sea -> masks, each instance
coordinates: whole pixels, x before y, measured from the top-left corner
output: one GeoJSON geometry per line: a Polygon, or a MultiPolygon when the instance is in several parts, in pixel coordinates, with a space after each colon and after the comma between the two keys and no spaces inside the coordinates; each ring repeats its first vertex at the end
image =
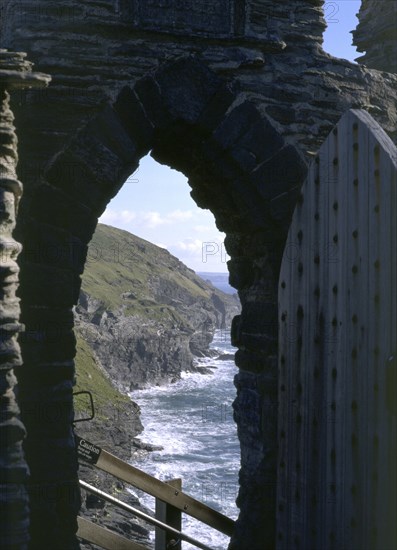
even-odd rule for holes
{"type": "MultiPolygon", "coordinates": [[[[131,393],[131,398],[139,404],[144,431],[140,438],[147,443],[162,446],[163,450],[150,453],[134,464],[148,473],[164,481],[176,478],[182,478],[182,490],[197,499],[233,519],[237,519],[238,511],[235,503],[238,489],[238,473],[240,465],[240,452],[236,426],[234,422],[232,405],[236,392],[233,382],[236,368],[232,357],[235,351],[230,342],[230,330],[217,330],[211,346],[217,353],[217,357],[198,359],[200,366],[213,367],[212,374],[182,373],[181,380],[171,385],[135,391],[131,393]]],[[[226,550],[229,538],[183,513],[183,531],[215,550],[226,550]]],[[[133,492],[139,497],[142,504],[151,509],[155,508],[154,498],[137,490],[133,492]]],[[[183,550],[197,548],[185,542],[182,545],[183,550]]]]}
{"type": "Polygon", "coordinates": [[[197,272],[197,276],[198,275],[207,282],[211,283],[215,287],[227,294],[235,294],[236,290],[229,283],[229,273],[219,272],[197,272]]]}

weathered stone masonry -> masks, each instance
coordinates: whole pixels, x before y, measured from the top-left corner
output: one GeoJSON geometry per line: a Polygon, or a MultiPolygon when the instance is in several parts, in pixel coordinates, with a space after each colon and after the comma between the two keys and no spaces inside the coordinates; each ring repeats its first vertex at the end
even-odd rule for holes
{"type": "Polygon", "coordinates": [[[9,92],[28,87],[43,87],[49,80],[49,76],[31,72],[32,66],[26,59],[26,54],[0,50],[0,291],[1,295],[0,310],[0,547],[5,548],[13,547],[26,548],[29,534],[29,513],[26,487],[28,468],[23,456],[22,441],[27,433],[20,419],[14,392],[16,380],[12,369],[21,365],[21,353],[16,337],[23,327],[19,322],[20,309],[17,294],[19,269],[16,260],[22,246],[13,239],[12,234],[15,227],[19,201],[22,193],[22,184],[16,177],[17,151],[17,141],[13,122],[14,118],[9,105],[9,92]]]}
{"type": "Polygon", "coordinates": [[[363,0],[358,14],[359,24],[357,28],[353,33],[353,41],[359,52],[366,52],[359,59],[359,61],[369,67],[393,73],[397,73],[397,49],[396,34],[397,12],[397,2],[393,1],[371,0],[363,0]]]}
{"type": "Polygon", "coordinates": [[[235,412],[241,446],[242,463],[238,503],[241,513],[230,549],[274,548],[277,439],[277,283],[280,259],[291,216],[308,163],[340,116],[350,107],[367,109],[395,141],[397,134],[397,76],[332,58],[321,49],[324,26],[321,1],[297,1],[285,3],[261,0],[209,2],[67,1],[2,1],[2,46],[27,51],[39,70],[52,74],[52,84],[47,90],[20,94],[13,102],[20,144],[19,178],[26,184],[18,222],[18,238],[25,245],[21,263],[22,318],[27,330],[21,343],[25,366],[18,369],[23,417],[29,431],[25,447],[34,485],[50,490],[45,499],[32,495],[32,547],[42,547],[53,539],[72,549],[78,500],[73,499],[77,468],[71,429],[74,343],[72,308],[77,301],[87,244],[106,205],[149,149],[156,159],[186,173],[197,205],[212,209],[219,228],[226,232],[231,284],[238,289],[243,308],[241,316],[234,321],[232,338],[238,347],[235,412]],[[50,326],[54,320],[65,328],[55,343],[50,326]],[[48,414],[56,401],[63,403],[61,416],[48,414]],[[47,412],[42,418],[27,413],[41,408],[47,412]],[[53,246],[63,252],[53,255],[42,252],[53,246]]]}

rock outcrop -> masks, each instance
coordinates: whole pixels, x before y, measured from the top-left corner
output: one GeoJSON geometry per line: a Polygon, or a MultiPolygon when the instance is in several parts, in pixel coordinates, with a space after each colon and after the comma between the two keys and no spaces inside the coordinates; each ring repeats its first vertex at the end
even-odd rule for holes
{"type": "Polygon", "coordinates": [[[180,378],[181,370],[195,370],[194,357],[202,357],[209,353],[209,348],[215,329],[230,327],[232,318],[240,311],[238,297],[225,294],[203,280],[167,251],[124,231],[100,224],[90,244],[79,303],[75,311],[77,332],[90,347],[96,359],[119,388],[126,391],[146,386],[174,382],[180,378]]]}
{"type": "Polygon", "coordinates": [[[397,73],[397,1],[363,0],[358,14],[359,24],[356,30],[352,31],[353,37],[353,42],[357,47],[358,51],[365,53],[356,60],[371,68],[392,73],[397,73]]]}

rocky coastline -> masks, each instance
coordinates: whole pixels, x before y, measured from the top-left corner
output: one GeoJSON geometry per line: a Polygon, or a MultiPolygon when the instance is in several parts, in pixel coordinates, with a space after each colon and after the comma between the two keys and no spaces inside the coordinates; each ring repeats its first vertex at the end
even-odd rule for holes
{"type": "MultiPolygon", "coordinates": [[[[128,392],[135,389],[173,383],[180,379],[182,371],[198,372],[204,375],[213,375],[215,369],[199,366],[197,358],[211,356],[216,364],[217,355],[209,347],[216,329],[230,330],[232,318],[239,313],[238,297],[223,293],[201,278],[166,251],[123,231],[99,224],[87,255],[96,260],[87,262],[79,302],[75,310],[77,345],[76,368],[76,391],[91,391],[95,405],[95,418],[86,422],[78,422],[91,414],[86,394],[75,395],[76,421],[75,430],[77,435],[124,460],[132,463],[137,462],[147,453],[155,450],[144,438],[139,406],[128,397],[128,392]],[[113,254],[123,249],[123,256],[113,254]]],[[[82,516],[146,546],[150,545],[148,524],[83,491],[82,516]]],[[[137,496],[125,484],[91,465],[81,463],[79,478],[151,514],[142,507],[137,496]]],[[[83,543],[81,547],[87,549],[95,548],[93,544],[83,543]]]]}

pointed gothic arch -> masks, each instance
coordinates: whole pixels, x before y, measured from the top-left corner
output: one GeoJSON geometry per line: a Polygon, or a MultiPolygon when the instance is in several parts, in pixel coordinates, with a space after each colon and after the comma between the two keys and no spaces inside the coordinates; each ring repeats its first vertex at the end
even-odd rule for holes
{"type": "Polygon", "coordinates": [[[241,370],[236,382],[238,396],[234,405],[236,422],[241,430],[253,421],[245,405],[252,387],[259,392],[265,405],[257,404],[257,418],[241,441],[242,451],[240,500],[244,494],[244,503],[237,526],[244,522],[244,530],[254,526],[258,540],[268,540],[271,548],[275,522],[277,359],[277,292],[278,270],[291,215],[307,170],[306,164],[296,147],[287,143],[261,109],[248,97],[231,86],[196,57],[188,56],[166,63],[131,86],[124,87],[114,102],[105,104],[98,114],[84,126],[50,162],[38,186],[32,191],[19,225],[24,245],[21,274],[22,321],[27,331],[22,343],[24,366],[18,370],[22,416],[28,431],[26,451],[31,473],[31,488],[32,532],[35,540],[57,538],[73,541],[79,500],[77,484],[77,463],[71,424],[73,416],[72,392],[74,373],[75,340],[73,330],[73,306],[77,303],[88,243],[107,204],[137,167],[140,159],[150,151],[154,159],[182,172],[188,177],[192,196],[198,205],[212,211],[219,229],[227,234],[226,247],[231,258],[229,265],[231,283],[239,292],[243,312],[233,321],[232,340],[237,347],[236,364],[241,370]],[[248,448],[257,448],[257,432],[261,434],[261,447],[255,454],[255,483],[245,466],[249,460],[248,448]],[[51,422],[51,408],[58,409],[61,403],[62,415],[56,414],[57,422],[51,422]],[[56,322],[58,338],[51,337],[51,326],[56,322]],[[47,415],[30,414],[44,409],[47,415]],[[250,502],[255,502],[255,514],[250,509],[250,502]]]}

